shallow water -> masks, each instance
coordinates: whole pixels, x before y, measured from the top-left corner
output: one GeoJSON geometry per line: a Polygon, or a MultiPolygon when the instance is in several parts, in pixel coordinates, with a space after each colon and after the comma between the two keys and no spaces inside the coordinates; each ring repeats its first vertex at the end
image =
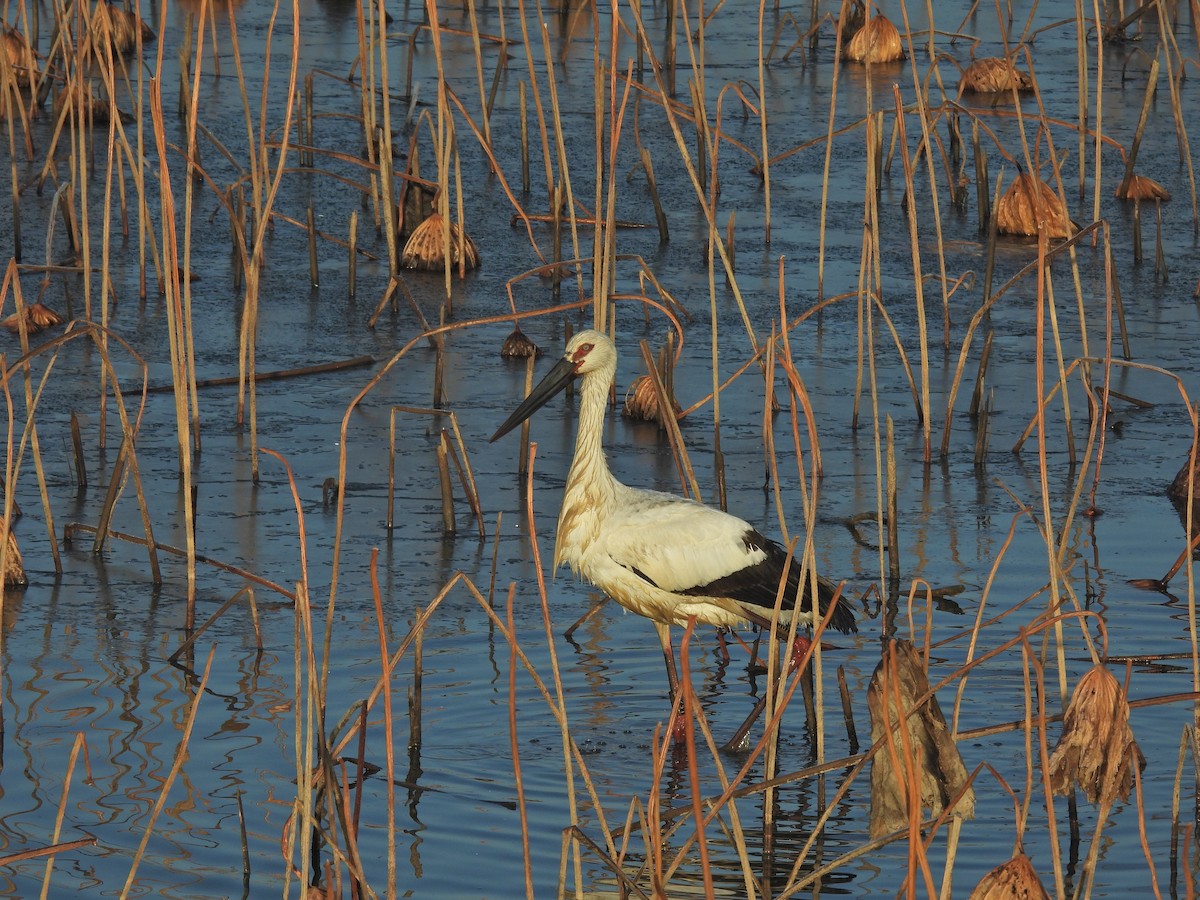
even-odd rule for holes
{"type": "MultiPolygon", "coordinates": [[[[153,585],[144,548],[117,540],[93,555],[90,535],[76,536],[56,575],[35,475],[27,461],[14,484],[24,515],[16,527],[31,585],[4,598],[1,854],[94,835],[96,844],[55,856],[50,894],[120,892],[143,835],[155,819],[133,892],[179,898],[281,894],[287,863],[280,850],[296,794],[297,618],[281,593],[255,587],[263,650],[244,601],[221,616],[180,665],[168,659],[185,637],[186,566],[164,554],[162,586],[153,585]],[[179,776],[154,816],[209,651],[213,660],[179,776]],[[84,735],[90,769],[63,785],[78,734],[84,735]]],[[[503,613],[510,584],[518,641],[544,679],[551,670],[513,438],[485,443],[523,393],[524,366],[498,358],[509,322],[458,330],[447,336],[445,394],[465,437],[484,512],[483,540],[456,484],[458,535],[443,535],[436,455],[439,420],[400,415],[394,528],[387,529],[389,419],[393,405],[430,405],[436,355],[419,341],[349,415],[336,604],[328,611],[338,517],[322,486],[338,476],[342,417],[376,370],[420,330],[405,303],[366,326],[388,283],[384,246],[353,192],[316,172],[287,178],[278,209],[301,222],[311,201],[321,229],[342,237],[358,209],[362,245],[384,262],[359,261],[357,297],[348,300],[346,252],[322,244],[320,286],[310,289],[304,232],[280,222],[269,237],[259,332],[259,372],[372,354],[375,366],[259,385],[260,444],[283,455],[296,482],[304,533],[282,464],[264,454],[254,483],[249,435],[237,425],[235,387],[202,388],[196,486],[198,552],[289,589],[307,575],[319,644],[329,614],[331,642],[326,732],[374,688],[381,667],[370,574],[374,549],[389,648],[456,573],[464,573],[503,613]]],[[[571,812],[559,728],[529,675],[518,671],[516,739],[509,739],[509,646],[461,583],[442,600],[423,636],[421,751],[395,760],[396,879],[403,896],[521,896],[525,885],[512,745],[518,749],[535,897],[554,896],[571,812]]],[[[902,594],[916,581],[965,589],[932,615],[934,642],[970,629],[990,578],[985,618],[1014,606],[1047,583],[1047,548],[1024,504],[1042,519],[1037,440],[1009,452],[1032,415],[1036,295],[1026,278],[996,305],[972,344],[945,460],[923,465],[920,427],[892,338],[883,324],[874,335],[879,414],[895,420],[902,594]],[[985,330],[993,330],[988,454],[975,465],[975,431],[966,413],[985,330]]],[[[1187,542],[1163,490],[1188,452],[1191,427],[1175,382],[1156,371],[1114,368],[1113,388],[1153,406],[1114,401],[1093,519],[1075,516],[1066,541],[1072,590],[1103,619],[1113,657],[1178,654],[1161,665],[1135,664],[1128,683],[1132,699],[1187,692],[1193,685],[1185,573],[1172,584],[1176,597],[1133,589],[1128,579],[1162,576],[1187,542]]],[[[819,571],[848,582],[862,629],[825,654],[826,759],[849,755],[833,671],[843,668],[861,742],[870,734],[865,695],[885,628],[877,600],[856,601],[882,579],[880,554],[853,541],[845,520],[878,507],[875,423],[868,397],[853,427],[859,313],[851,296],[793,330],[792,349],[813,406],[824,467],[814,542],[819,571]]],[[[608,603],[568,643],[561,634],[597,596],[563,571],[548,586],[551,632],[570,724],[610,828],[652,792],[652,743],[668,707],[660,654],[649,623],[608,603]]],[[[1168,280],[1154,276],[1154,214],[1142,210],[1148,260],[1133,264],[1129,210],[1111,197],[1121,170],[1116,154],[1105,155],[1101,215],[1109,219],[1133,360],[1169,371],[1196,390],[1195,233],[1163,82],[1137,166],[1176,195],[1160,209],[1168,280]]],[[[790,318],[815,304],[823,146],[819,143],[772,167],[772,243],[763,244],[763,190],[746,154],[721,148],[721,223],[736,210],[738,282],[760,341],[779,318],[779,257],[790,318]]],[[[111,407],[100,447],[97,353],[78,341],[62,351],[36,415],[57,539],[68,522],[96,523],[116,459],[120,433],[111,407]],[[72,410],[82,417],[89,486],[75,484],[68,428],[72,410]]],[[[654,227],[620,231],[617,252],[639,255],[692,316],[674,384],[685,407],[712,390],[704,223],[662,114],[643,102],[639,119],[671,217],[671,242],[661,247],[654,227]]],[[[484,267],[453,286],[458,321],[504,314],[507,280],[539,263],[500,186],[460,121],[468,229],[483,251],[484,267]]],[[[211,192],[197,190],[192,290],[198,377],[236,373],[240,294],[233,284],[226,221],[211,192]]],[[[1147,759],[1140,810],[1159,887],[1181,895],[1172,801],[1179,741],[1193,715],[1183,701],[1136,709],[1131,725],[1147,759]]],[[[942,207],[948,273],[976,275],[951,301],[950,351],[942,348],[940,287],[926,281],[934,452],[968,319],[980,303],[984,262],[972,191],[965,213],[942,207]]],[[[721,394],[721,436],[729,510],[779,536],[778,508],[765,486],[762,377],[751,372],[721,394]]],[[[773,153],[822,136],[829,112],[834,46],[828,25],[815,57],[775,62],[767,71],[773,153]]],[[[864,138],[861,128],[834,143],[824,296],[855,291],[862,248],[864,138]]],[[[158,542],[183,546],[183,501],[172,395],[150,394],[136,450],[158,542]]],[[[883,297],[911,364],[920,365],[901,161],[894,158],[880,192],[883,297]]],[[[151,385],[171,379],[162,299],[137,299],[136,240],[114,243],[117,303],[110,326],[146,358],[151,385]]],[[[987,770],[955,859],[955,895],[964,894],[1017,842],[1012,799],[987,770]]],[[[725,666],[710,628],[693,635],[692,675],[716,739],[731,732],[764,687],[748,676],[742,650],[725,666]]],[[[535,418],[534,526],[542,562],[552,555],[554,520],[575,432],[571,401],[558,401],[535,418]]],[[[593,203],[591,42],[578,27],[558,83],[577,196],[593,203]]],[[[964,730],[1022,719],[1026,671],[1015,647],[967,679],[958,726],[964,730]]],[[[675,464],[656,428],[612,416],[605,432],[614,473],[635,486],[679,490],[675,464]]],[[[1066,800],[1056,798],[1053,839],[1036,777],[1023,844],[1047,886],[1053,879],[1048,842],[1057,838],[1073,890],[1097,812],[1080,798],[1074,843],[1066,800]]],[[[1110,811],[1093,892],[1125,896],[1150,890],[1133,800],[1110,811]]],[[[1141,109],[1146,41],[1106,50],[1104,130],[1127,146],[1141,109]]],[[[345,73],[357,50],[352,8],[302,4],[302,68],[345,73]]],[[[709,108],[721,84],[756,79],[753,17],[723,10],[706,35],[709,108]]],[[[777,800],[775,854],[786,871],[845,774],[785,785],[777,800]]],[[[1032,48],[1049,116],[1075,116],[1075,39],[1065,26],[1040,34],[1032,48]]],[[[909,865],[906,843],[876,849],[828,877],[823,895],[894,896],[909,865]]],[[[370,885],[382,893],[387,875],[387,783],[379,772],[365,779],[358,846],[370,885]]],[[[220,78],[209,78],[200,117],[238,155],[246,137],[226,38],[220,78]]],[[[1026,789],[1026,737],[1018,730],[962,742],[967,769],[986,762],[1023,799],[1026,789]]],[[[866,843],[870,800],[865,775],[838,802],[819,850],[824,861],[866,843]]],[[[617,303],[618,398],[643,369],[637,341],[663,342],[666,323],[617,303]]],[[[493,113],[493,142],[519,190],[516,102],[525,54],[514,50],[493,113]]],[[[1061,405],[1051,404],[1046,452],[1053,527],[1060,530],[1078,472],[1066,450],[1061,405]]],[[[1104,352],[1103,254],[1085,241],[1077,249],[1092,355],[1104,352]]],[[[740,312],[718,273],[715,308],[723,379],[751,355],[740,312]]],[[[704,499],[716,498],[711,406],[681,423],[704,499]]],[[[788,530],[804,527],[787,411],[772,419],[788,530]]],[[[654,223],[630,139],[620,149],[618,219],[654,223]]],[[[201,564],[195,593],[201,622],[247,583],[237,575],[201,564]]],[[[797,704],[783,726],[778,771],[804,769],[816,753],[797,704]]],[[[1082,352],[1069,270],[1058,261],[1052,272],[1066,359],[1082,352]]],[[[589,314],[530,318],[523,328],[552,358],[589,314]]],[[[479,107],[468,40],[446,37],[453,85],[473,112],[479,107]]],[[[1044,595],[984,631],[976,656],[1010,640],[1047,605],[1044,595]]],[[[838,126],[864,115],[867,74],[846,66],[838,95],[838,126]]],[[[46,864],[35,859],[0,868],[0,891],[37,896],[46,864]]],[[[892,83],[912,102],[908,64],[877,70],[869,81],[877,109],[893,110],[892,83]]],[[[407,746],[411,653],[393,678],[394,747],[407,746]]],[[[39,259],[50,193],[23,198],[26,254],[39,259]]],[[[745,893],[733,854],[713,828],[711,863],[726,896],[745,893]]],[[[315,145],[356,152],[362,136],[341,118],[317,118],[315,145]]],[[[1076,203],[1077,140],[1054,134],[1076,221],[1091,221],[1090,204],[1076,203]]],[[[1005,239],[998,245],[996,286],[1036,257],[1032,243],[1005,239]]],[[[760,128],[727,95],[722,126],[731,137],[757,148],[760,128]]],[[[431,321],[441,301],[441,275],[408,274],[405,281],[431,321]]],[[[677,760],[660,785],[664,808],[691,803],[689,774],[677,760]]],[[[244,53],[264,39],[267,11],[246,6],[235,13],[244,53]]],[[[318,80],[318,112],[357,111],[355,90],[318,80]]],[[[932,651],[931,682],[963,664],[968,641],[963,636],[932,651]]],[[[46,302],[82,318],[81,282],[54,279],[46,302]]],[[[932,212],[918,181],[923,268],[936,270],[932,212]]],[[[761,845],[761,794],[738,802],[755,861],[761,845]]],[[[1066,628],[1069,686],[1091,665],[1077,626],[1066,628]]],[[[581,889],[616,895],[612,873],[586,853],[581,889]]],[[[533,277],[513,289],[519,310],[548,306],[551,286],[533,277]]],[[[903,595],[895,635],[925,641],[925,603],[918,592],[911,627],[903,595]]],[[[433,54],[426,41],[413,64],[421,100],[434,99],[433,54]]],[[[366,762],[384,765],[383,713],[377,705],[369,719],[366,762]]],[[[142,533],[132,488],[126,487],[112,527],[142,533]]],[[[601,842],[602,825],[575,776],[579,826],[601,842]]],[[[993,12],[963,26],[984,38],[977,55],[999,52],[993,12]]],[[[1085,401],[1075,380],[1071,400],[1078,460],[1086,440],[1085,401]]],[[[208,145],[201,154],[219,186],[238,173],[208,145]]],[[[988,120],[1013,158],[1021,159],[1012,119],[988,120]]],[[[392,33],[408,35],[423,9],[393,8],[392,33]]],[[[139,388],[140,366],[116,354],[125,395],[139,388]]],[[[1070,4],[1041,4],[1034,28],[1070,17],[1070,4]]],[[[544,210],[542,162],[535,157],[529,210],[544,210]]],[[[672,882],[672,897],[699,883],[695,859],[672,882]]],[[[713,760],[701,753],[699,776],[709,794],[719,787],[713,760]]],[[[170,9],[165,57],[171,60],[184,20],[170,9]]],[[[1196,793],[1185,779],[1181,821],[1195,817],[1196,793]]],[[[940,834],[929,851],[936,883],[946,845],[940,834]]],[[[618,289],[637,290],[636,268],[621,264],[618,289]]],[[[499,12],[480,9],[480,30],[498,32],[499,12]]],[[[955,3],[937,26],[954,30],[965,13],[955,3]]],[[[397,38],[389,64],[403,72],[406,41],[397,38]]],[[[1049,668],[1047,707],[1058,709],[1057,674],[1049,668]]],[[[967,47],[939,38],[939,49],[964,61],[967,47]]],[[[465,12],[442,10],[445,24],[469,28],[465,12]]],[[[635,869],[646,849],[637,835],[627,861],[635,869]]],[[[1180,45],[1194,44],[1193,23],[1182,17],[1180,45]]],[[[565,29],[556,14],[548,22],[556,49],[565,29]]],[[[39,276],[21,276],[27,298],[39,276]]]]}

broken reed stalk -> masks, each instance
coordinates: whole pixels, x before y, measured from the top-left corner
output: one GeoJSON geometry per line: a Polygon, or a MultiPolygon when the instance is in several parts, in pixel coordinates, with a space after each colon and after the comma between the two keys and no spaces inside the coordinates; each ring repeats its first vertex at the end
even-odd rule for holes
{"type": "Polygon", "coordinates": [[[448,458],[448,441],[444,428],[439,434],[437,453],[443,527],[443,535],[454,535],[456,531],[455,517],[448,458]]]}
{"type": "Polygon", "coordinates": [[[70,420],[70,429],[77,489],[81,491],[85,490],[88,484],[86,465],[84,459],[81,432],[77,411],[72,410],[70,420]]]}
{"type": "Polygon", "coordinates": [[[348,243],[349,248],[348,271],[348,296],[352,300],[356,297],[357,275],[357,211],[352,211],[350,217],[348,243]]]}
{"type": "Polygon", "coordinates": [[[320,280],[319,273],[314,209],[311,203],[306,209],[307,241],[309,263],[310,285],[314,288],[319,287],[320,280]]]}

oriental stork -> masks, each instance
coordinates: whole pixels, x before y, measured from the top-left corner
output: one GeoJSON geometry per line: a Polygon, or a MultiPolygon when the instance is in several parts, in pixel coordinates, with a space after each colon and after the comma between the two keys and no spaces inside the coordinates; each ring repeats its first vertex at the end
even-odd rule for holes
{"type": "MultiPolygon", "coordinates": [[[[786,550],[734,515],[673,494],[628,487],[617,480],[608,468],[601,440],[603,422],[618,360],[614,343],[599,331],[585,330],[568,342],[563,356],[489,440],[495,441],[523,422],[577,377],[581,378],[577,439],[558,522],[554,566],[567,565],[625,608],[653,620],[663,649],[673,701],[677,698],[678,679],[669,636],[669,625],[687,626],[689,617],[717,626],[742,626],[752,623],[769,628],[781,579],[787,577],[779,622],[786,627],[795,616],[801,624],[813,624],[811,581],[800,582],[800,564],[790,561],[786,550]]],[[[829,625],[845,634],[858,630],[853,615],[844,604],[836,604],[829,625]]],[[[837,587],[824,578],[815,579],[821,614],[837,603],[837,587]]]]}

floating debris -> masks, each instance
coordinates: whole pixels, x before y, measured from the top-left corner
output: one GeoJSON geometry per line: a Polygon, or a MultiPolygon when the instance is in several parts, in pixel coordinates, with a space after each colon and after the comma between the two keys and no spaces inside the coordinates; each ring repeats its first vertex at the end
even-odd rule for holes
{"type": "Polygon", "coordinates": [[[1044,227],[1048,237],[1064,239],[1072,235],[1075,229],[1063,202],[1048,184],[1036,176],[1020,171],[1017,177],[998,203],[996,209],[996,219],[998,231],[1004,234],[1035,236],[1039,234],[1039,224],[1044,227]]]}
{"type": "Polygon", "coordinates": [[[928,678],[919,656],[910,641],[892,640],[871,678],[867,695],[874,744],[890,734],[892,746],[881,747],[872,758],[870,831],[871,837],[879,837],[907,826],[909,822],[907,791],[909,781],[905,761],[907,746],[920,783],[921,804],[935,816],[940,815],[955,796],[962,792],[953,811],[955,815],[970,819],[974,814],[974,790],[967,786],[968,773],[957,747],[951,737],[936,697],[932,696],[909,716],[917,700],[929,692],[928,678]],[[908,739],[903,739],[896,725],[903,720],[908,739]],[[896,758],[901,762],[898,771],[895,764],[896,758]]]}
{"type": "Polygon", "coordinates": [[[517,326],[508,336],[503,343],[500,353],[502,358],[539,358],[542,354],[541,348],[537,345],[517,326]]]}
{"type": "Polygon", "coordinates": [[[970,895],[970,900],[1049,900],[1048,895],[1028,857],[1022,854],[993,869],[984,876],[970,895]]]}
{"type": "Polygon", "coordinates": [[[905,56],[899,31],[891,21],[880,13],[866,20],[866,24],[855,33],[843,50],[843,56],[849,60],[867,63],[878,63],[902,60],[905,56]]]}
{"type": "MultiPolygon", "coordinates": [[[[423,221],[413,232],[404,246],[401,263],[405,268],[425,270],[436,270],[444,267],[446,249],[443,231],[443,217],[435,212],[423,221]]],[[[453,267],[459,266],[461,257],[463,267],[469,271],[479,266],[480,258],[476,244],[457,223],[450,222],[450,260],[453,267]]]]}
{"type": "Polygon", "coordinates": [[[1128,184],[1118,186],[1114,193],[1117,199],[1139,201],[1169,201],[1171,197],[1170,192],[1163,186],[1157,182],[1147,177],[1134,174],[1129,180],[1128,184]]]}
{"type": "Polygon", "coordinates": [[[959,83],[959,95],[966,93],[993,93],[1008,92],[1014,89],[1020,92],[1033,90],[1034,80],[1031,75],[1017,68],[1009,59],[1000,57],[987,57],[975,60],[964,70],[959,83]]]}
{"type": "MultiPolygon", "coordinates": [[[[27,334],[36,334],[50,327],[62,324],[64,320],[61,316],[40,302],[25,306],[23,313],[27,334]]],[[[21,313],[13,313],[0,323],[10,331],[15,333],[20,331],[21,313]]]]}
{"type": "Polygon", "coordinates": [[[1129,726],[1129,706],[1118,682],[1103,664],[1097,664],[1081,678],[1073,693],[1064,718],[1063,731],[1049,761],[1049,781],[1054,794],[1067,794],[1077,784],[1090,801],[1107,807],[1117,799],[1127,800],[1132,782],[1132,763],[1136,761],[1139,772],[1145,767],[1145,759],[1136,742],[1129,726]]]}

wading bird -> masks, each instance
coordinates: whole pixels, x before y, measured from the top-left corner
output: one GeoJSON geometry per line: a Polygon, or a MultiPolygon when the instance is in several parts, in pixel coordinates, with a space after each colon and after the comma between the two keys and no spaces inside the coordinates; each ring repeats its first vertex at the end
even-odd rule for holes
{"type": "MultiPolygon", "coordinates": [[[[811,584],[807,577],[801,586],[799,562],[789,561],[787,552],[739,517],[672,494],[628,487],[617,480],[608,468],[601,440],[603,422],[616,371],[617,355],[613,341],[598,331],[579,332],[568,344],[564,355],[490,439],[495,441],[522,423],[577,377],[581,378],[577,440],[559,517],[554,557],[554,567],[566,564],[625,608],[653,620],[662,645],[673,701],[678,697],[678,679],[668,631],[670,624],[686,626],[690,617],[717,626],[742,626],[750,623],[769,628],[781,579],[787,574],[779,623],[787,627],[794,615],[801,624],[813,624],[811,584]]],[[[845,634],[858,630],[853,615],[844,604],[835,605],[829,625],[845,634]]],[[[815,581],[822,615],[837,601],[837,588],[820,577],[815,581]]]]}

